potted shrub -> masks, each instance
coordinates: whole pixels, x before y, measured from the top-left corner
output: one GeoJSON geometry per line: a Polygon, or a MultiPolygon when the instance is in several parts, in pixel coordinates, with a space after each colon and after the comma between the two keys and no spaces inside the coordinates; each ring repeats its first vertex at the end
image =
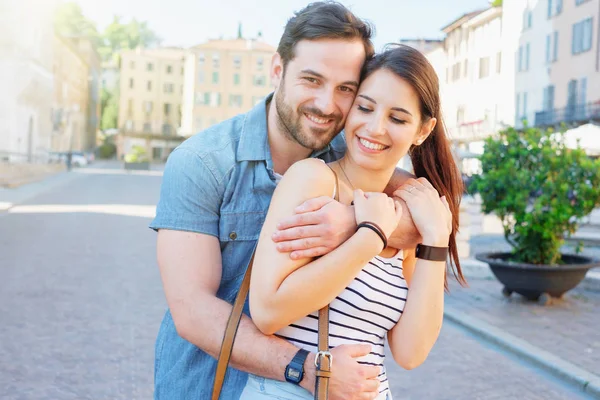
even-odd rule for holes
{"type": "Polygon", "coordinates": [[[567,237],[576,231],[582,218],[600,204],[600,160],[595,161],[588,157],[582,149],[568,149],[565,145],[562,132],[556,133],[526,126],[522,131],[509,128],[486,140],[483,154],[480,158],[482,173],[473,180],[472,189],[481,195],[483,212],[496,214],[502,220],[505,239],[513,248],[512,252],[476,254],[477,259],[488,264],[496,277],[504,286],[503,293],[507,296],[514,292],[547,305],[553,296],[558,298],[581,282],[590,268],[600,265],[597,260],[575,254],[562,254],[560,250],[567,237]]]}
{"type": "Polygon", "coordinates": [[[125,155],[124,160],[125,161],[124,168],[127,170],[149,170],[149,160],[147,156],[146,150],[141,146],[133,146],[131,152],[125,155]]]}

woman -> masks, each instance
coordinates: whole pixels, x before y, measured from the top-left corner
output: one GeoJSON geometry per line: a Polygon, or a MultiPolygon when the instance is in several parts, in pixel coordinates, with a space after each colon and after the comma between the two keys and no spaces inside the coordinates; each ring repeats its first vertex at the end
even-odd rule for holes
{"type": "MultiPolygon", "coordinates": [[[[383,362],[385,337],[396,362],[407,370],[423,363],[437,338],[442,324],[446,262],[415,258],[415,249],[384,248],[387,239],[395,229],[401,216],[399,204],[383,193],[400,159],[409,153],[417,177],[426,179],[409,179],[398,193],[405,202],[422,237],[422,244],[435,247],[448,247],[455,264],[455,274],[462,281],[455,239],[462,185],[441,120],[438,80],[434,70],[422,54],[408,46],[399,46],[384,52],[367,63],[360,88],[345,125],[347,152],[342,159],[328,165],[316,159],[303,160],[289,168],[275,191],[258,243],[250,285],[250,309],[254,323],[264,334],[276,334],[313,353],[317,351],[317,310],[330,304],[330,343],[332,347],[348,343],[370,343],[373,351],[358,362],[382,367],[381,373],[374,385],[378,399],[391,399],[383,362]],[[356,233],[337,249],[318,259],[293,260],[279,253],[270,238],[278,221],[293,214],[294,208],[308,199],[324,195],[339,197],[340,203],[354,204],[357,226],[364,222],[372,225],[357,229],[356,233]]],[[[291,383],[275,382],[251,376],[241,399],[257,399],[269,394],[269,384],[279,398],[313,398],[309,392],[291,383]]]]}

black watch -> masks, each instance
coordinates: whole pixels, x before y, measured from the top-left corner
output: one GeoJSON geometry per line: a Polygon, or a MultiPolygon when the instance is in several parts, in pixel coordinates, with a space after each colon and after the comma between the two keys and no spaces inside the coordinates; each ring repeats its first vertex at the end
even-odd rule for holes
{"type": "Polygon", "coordinates": [[[286,381],[291,383],[298,384],[302,381],[304,374],[304,364],[307,357],[310,352],[301,348],[287,366],[285,370],[285,377],[286,381]]]}
{"type": "Polygon", "coordinates": [[[419,244],[416,248],[416,252],[415,257],[421,259],[433,261],[446,261],[448,256],[448,252],[449,248],[447,247],[436,247],[419,244]]]}

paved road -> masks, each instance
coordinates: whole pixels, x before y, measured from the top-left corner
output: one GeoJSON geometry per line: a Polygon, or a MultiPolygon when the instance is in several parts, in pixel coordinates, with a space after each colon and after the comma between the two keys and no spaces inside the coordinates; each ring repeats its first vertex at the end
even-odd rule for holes
{"type": "MultiPolygon", "coordinates": [[[[148,399],[152,397],[153,348],[155,335],[165,308],[165,302],[155,261],[154,234],[147,226],[152,208],[156,204],[161,177],[156,174],[123,174],[109,169],[90,173],[74,172],[81,175],[30,199],[8,212],[0,213],[0,371],[0,399],[46,399],[59,400],[82,399],[148,399]]],[[[478,341],[449,324],[445,324],[441,338],[426,364],[413,371],[403,371],[390,364],[390,379],[397,399],[578,399],[580,395],[478,341]]]]}

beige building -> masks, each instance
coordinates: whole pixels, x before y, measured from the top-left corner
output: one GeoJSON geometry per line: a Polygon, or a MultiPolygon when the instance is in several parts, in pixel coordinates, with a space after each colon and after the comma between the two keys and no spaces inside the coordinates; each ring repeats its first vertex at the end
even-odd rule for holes
{"type": "Polygon", "coordinates": [[[54,34],[54,60],[53,67],[55,87],[52,118],[53,122],[51,149],[56,152],[79,151],[90,151],[95,148],[99,117],[99,84],[100,63],[99,58],[90,41],[84,38],[66,38],[54,34]]]}
{"type": "Polygon", "coordinates": [[[516,58],[515,100],[516,124],[520,128],[526,120],[529,125],[542,126],[557,126],[562,123],[577,124],[600,120],[600,49],[599,44],[600,0],[572,0],[568,1],[554,0],[505,0],[504,7],[512,16],[512,23],[519,32],[519,45],[516,58]]]}
{"type": "Polygon", "coordinates": [[[182,126],[181,133],[185,136],[189,136],[226,119],[247,111],[261,99],[272,91],[269,73],[272,56],[277,49],[259,40],[238,38],[229,40],[212,40],[194,47],[190,49],[186,57],[185,68],[185,80],[182,113],[182,126]]]}
{"type": "Polygon", "coordinates": [[[25,0],[17,2],[2,2],[0,17],[2,32],[0,36],[0,107],[0,162],[47,162],[52,128],[51,122],[54,82],[52,70],[53,66],[53,15],[56,2],[51,0],[42,2],[31,0],[25,0]]]}
{"type": "Polygon", "coordinates": [[[120,54],[119,103],[119,133],[117,139],[117,156],[121,158],[135,146],[141,146],[145,148],[150,159],[157,161],[164,161],[170,153],[182,140],[178,135],[181,124],[181,103],[183,91],[184,63],[185,50],[178,48],[159,48],[157,49],[140,49],[125,51],[120,54]]]}

